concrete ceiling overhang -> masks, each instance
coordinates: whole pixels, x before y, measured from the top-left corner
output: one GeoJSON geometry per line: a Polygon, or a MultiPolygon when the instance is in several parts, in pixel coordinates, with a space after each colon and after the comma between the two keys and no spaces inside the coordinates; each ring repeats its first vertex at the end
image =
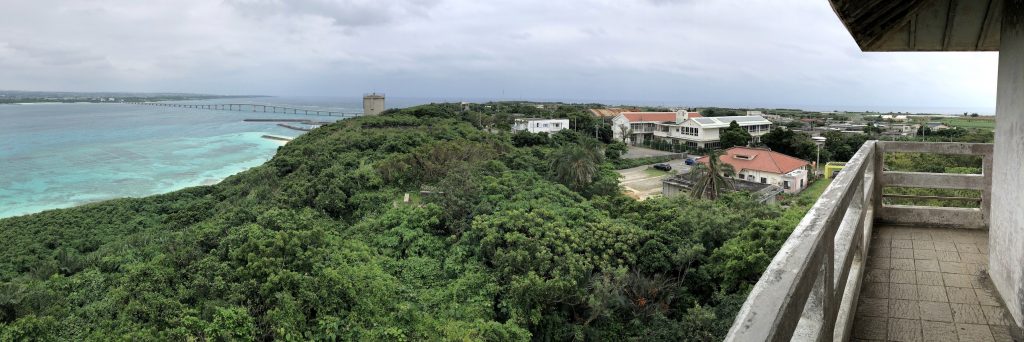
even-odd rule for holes
{"type": "Polygon", "coordinates": [[[998,51],[1003,4],[1005,0],[829,0],[835,12],[863,51],[998,51]]]}

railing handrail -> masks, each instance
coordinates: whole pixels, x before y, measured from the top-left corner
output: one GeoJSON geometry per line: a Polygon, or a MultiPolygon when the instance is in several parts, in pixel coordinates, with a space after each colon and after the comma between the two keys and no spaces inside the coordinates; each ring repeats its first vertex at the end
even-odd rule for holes
{"type": "Polygon", "coordinates": [[[884,223],[901,224],[920,224],[938,227],[942,226],[960,228],[986,229],[988,225],[991,200],[993,144],[979,143],[937,142],[923,143],[882,141],[877,144],[878,156],[893,152],[965,155],[982,156],[982,174],[956,174],[921,172],[882,171],[879,180],[881,186],[923,187],[941,189],[968,189],[981,191],[978,208],[957,208],[904,205],[882,205],[881,197],[896,197],[879,192],[876,206],[877,220],[884,223]]]}
{"type": "MultiPolygon", "coordinates": [[[[865,166],[872,161],[875,142],[870,140],[862,146],[847,165],[845,172],[841,172],[822,194],[791,234],[767,268],[741,308],[725,341],[787,341],[792,338],[804,313],[804,309],[814,287],[816,278],[822,265],[826,265],[824,275],[827,279],[826,283],[832,284],[832,244],[836,232],[854,193],[847,191],[858,181],[863,181],[865,166]]],[[[830,295],[822,296],[828,302],[821,304],[825,312],[833,311],[830,295]]]]}
{"type": "Polygon", "coordinates": [[[740,310],[725,341],[773,341],[806,340],[828,341],[848,336],[864,263],[875,215],[882,213],[923,213],[925,221],[930,216],[981,214],[987,222],[988,204],[991,192],[992,145],[964,143],[915,143],[868,141],[860,148],[799,223],[760,278],[740,310]],[[973,188],[982,190],[981,207],[977,209],[891,206],[882,204],[882,190],[884,186],[906,184],[939,187],[973,188]],[[966,175],[883,171],[885,152],[909,152],[983,155],[982,175],[966,175]],[[956,184],[931,184],[927,182],[951,182],[956,184]],[[847,288],[854,295],[846,296],[847,288]]]}

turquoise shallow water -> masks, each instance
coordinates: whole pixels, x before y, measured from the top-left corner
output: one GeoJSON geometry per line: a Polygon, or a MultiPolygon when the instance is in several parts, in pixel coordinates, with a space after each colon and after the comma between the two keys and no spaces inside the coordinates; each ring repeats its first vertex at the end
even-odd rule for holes
{"type": "Polygon", "coordinates": [[[297,118],[290,115],[171,108],[117,104],[32,104],[28,105],[0,105],[0,217],[7,217],[121,197],[138,197],[168,192],[191,186],[215,183],[226,177],[263,163],[272,157],[281,143],[260,137],[265,134],[293,137],[302,132],[279,127],[274,123],[242,122],[247,118],[297,118]]]}

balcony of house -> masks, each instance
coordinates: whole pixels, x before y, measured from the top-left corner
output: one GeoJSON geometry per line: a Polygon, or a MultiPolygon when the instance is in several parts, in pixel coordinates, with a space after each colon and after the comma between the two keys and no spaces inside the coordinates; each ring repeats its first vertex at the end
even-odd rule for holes
{"type": "Polygon", "coordinates": [[[634,134],[641,133],[652,133],[658,131],[657,125],[654,123],[634,123],[630,125],[630,129],[634,134]]]}
{"type": "Polygon", "coordinates": [[[756,284],[736,318],[727,337],[727,341],[783,341],[788,340],[831,341],[866,340],[901,341],[1009,341],[1020,340],[1020,331],[988,277],[988,231],[992,178],[993,145],[987,144],[951,143],[917,143],[868,141],[850,160],[795,229],[756,284]],[[959,174],[889,171],[885,164],[885,156],[891,153],[914,153],[976,156],[981,159],[981,174],[959,174]],[[884,191],[891,188],[965,189],[976,197],[920,196],[884,191]],[[931,203],[946,201],[973,203],[972,208],[896,204],[915,200],[931,203]]]}
{"type": "Polygon", "coordinates": [[[666,127],[661,127],[661,128],[654,130],[653,135],[657,137],[666,138],[677,138],[678,134],[673,131],[673,129],[666,127]]]}

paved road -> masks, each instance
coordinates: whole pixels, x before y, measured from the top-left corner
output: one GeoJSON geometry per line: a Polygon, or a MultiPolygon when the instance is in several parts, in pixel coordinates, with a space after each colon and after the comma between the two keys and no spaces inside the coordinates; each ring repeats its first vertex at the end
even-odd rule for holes
{"type": "Polygon", "coordinates": [[[668,152],[664,151],[634,146],[629,146],[627,152],[621,158],[628,159],[635,159],[649,157],[671,155],[679,155],[679,153],[668,152]]]}
{"type": "Polygon", "coordinates": [[[662,180],[675,174],[680,174],[689,172],[690,166],[686,166],[683,159],[676,159],[668,162],[673,168],[669,175],[651,176],[644,171],[652,166],[646,165],[617,171],[623,176],[620,180],[620,184],[628,195],[636,199],[641,200],[654,196],[662,195],[662,180]]]}

